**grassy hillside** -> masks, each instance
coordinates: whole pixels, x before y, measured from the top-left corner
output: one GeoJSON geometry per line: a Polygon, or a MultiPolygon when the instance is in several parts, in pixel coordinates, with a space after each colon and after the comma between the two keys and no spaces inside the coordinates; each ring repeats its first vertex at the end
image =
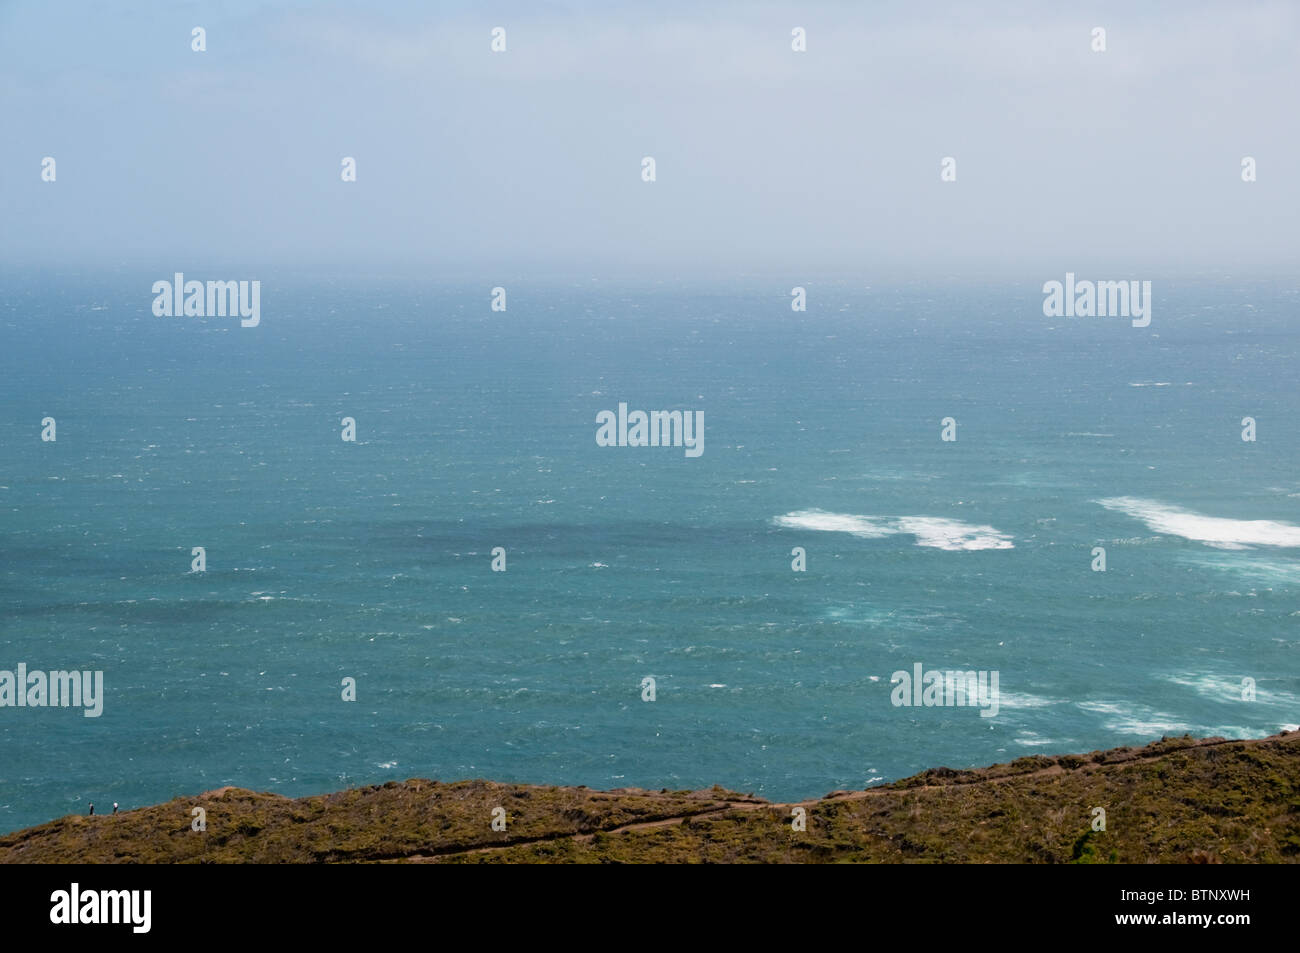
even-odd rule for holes
{"type": "Polygon", "coordinates": [[[296,799],[229,788],[110,816],[69,816],[0,838],[0,863],[91,862],[95,863],[540,862],[781,862],[1275,863],[1300,861],[1300,731],[1252,741],[1165,739],[1143,748],[1123,748],[1084,755],[1033,757],[969,772],[941,768],[863,792],[834,792],[819,800],[784,806],[717,788],[701,792],[618,790],[415,780],[296,799]],[[506,831],[492,830],[493,808],[505,808],[506,831]],[[196,806],[205,810],[206,831],[191,830],[196,806]],[[1105,809],[1105,831],[1091,830],[1096,807],[1105,809]],[[791,829],[797,807],[806,813],[806,831],[791,829]]]}

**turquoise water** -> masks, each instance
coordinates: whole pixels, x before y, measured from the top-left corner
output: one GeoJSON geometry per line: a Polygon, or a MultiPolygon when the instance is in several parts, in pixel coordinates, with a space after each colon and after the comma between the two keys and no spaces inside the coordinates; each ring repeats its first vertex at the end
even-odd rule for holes
{"type": "Polygon", "coordinates": [[[1152,326],[1136,330],[1123,318],[1045,319],[1039,280],[1004,286],[753,280],[706,284],[510,281],[507,313],[488,310],[492,284],[261,277],[263,322],[152,316],[150,286],[158,275],[0,275],[0,669],[103,669],[106,699],[97,720],[68,709],[0,708],[0,830],[119,802],[129,808],[228,784],[295,795],[410,777],[682,788],[719,784],[777,799],[805,798],[945,765],[964,768],[1022,756],[1144,743],[1166,734],[1264,735],[1300,721],[1300,451],[1296,288],[1270,283],[1156,281],[1152,326]],[[991,719],[970,708],[894,708],[889,676],[915,664],[1000,672],[1001,711],[991,719]],[[595,415],[623,401],[635,409],[703,410],[706,449],[597,447],[595,415]],[[791,285],[809,287],[809,312],[790,312],[791,285]],[[206,547],[207,573],[189,573],[192,546],[206,547]],[[57,442],[40,441],[42,417],[57,418],[57,442]],[[340,440],[341,417],[357,419],[357,442],[340,440]],[[1258,441],[1241,441],[1242,417],[1257,418],[1258,441]],[[807,549],[808,572],[790,571],[794,546],[807,549]],[[507,572],[490,571],[494,546],[507,549],[507,572]],[[1096,545],[1107,548],[1107,572],[1090,571],[1096,545]],[[340,700],[342,678],[357,679],[357,701],[340,700]],[[957,441],[939,440],[945,416],[957,419],[957,441]],[[657,679],[656,701],[641,701],[643,677],[657,679]],[[1256,679],[1257,699],[1241,700],[1242,678],[1256,679]]]}

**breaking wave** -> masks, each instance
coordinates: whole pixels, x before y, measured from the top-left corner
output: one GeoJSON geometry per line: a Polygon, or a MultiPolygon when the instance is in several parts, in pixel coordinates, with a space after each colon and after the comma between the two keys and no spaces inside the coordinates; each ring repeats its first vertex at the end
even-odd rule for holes
{"type": "Polygon", "coordinates": [[[847,533],[862,538],[881,538],[897,535],[912,535],[917,545],[951,551],[964,551],[1014,548],[1013,537],[986,525],[977,525],[947,518],[919,516],[871,516],[835,513],[818,510],[802,510],[775,517],[774,524],[784,528],[847,533]]]}
{"type": "Polygon", "coordinates": [[[1300,527],[1288,523],[1266,520],[1242,520],[1207,516],[1153,500],[1128,497],[1105,498],[1096,501],[1105,508],[1130,516],[1143,522],[1154,532],[1181,537],[1223,549],[1243,549],[1255,545],[1286,547],[1300,547],[1300,527]]]}

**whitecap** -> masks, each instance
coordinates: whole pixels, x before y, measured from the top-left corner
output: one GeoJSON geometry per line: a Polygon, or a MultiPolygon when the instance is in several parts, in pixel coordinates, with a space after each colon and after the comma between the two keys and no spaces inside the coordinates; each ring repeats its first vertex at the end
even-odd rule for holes
{"type": "Polygon", "coordinates": [[[1143,706],[1127,706],[1120,703],[1099,701],[1077,702],[1078,707],[1088,712],[1103,716],[1105,729],[1121,734],[1148,737],[1167,735],[1179,735],[1193,731],[1193,727],[1168,714],[1157,712],[1143,706]]]}
{"type": "Polygon", "coordinates": [[[1188,558],[1182,561],[1207,569],[1233,572],[1245,577],[1267,583],[1300,583],[1300,562],[1288,562],[1266,559],[1255,559],[1243,556],[1217,558],[1188,558]]]}
{"type": "Polygon", "coordinates": [[[1041,708],[1059,704],[1059,700],[1052,699],[1027,693],[1000,691],[999,696],[1000,707],[1007,708],[1041,708]]]}
{"type": "MultiPolygon", "coordinates": [[[[1245,689],[1242,677],[1203,673],[1170,673],[1159,677],[1164,681],[1184,688],[1188,688],[1207,699],[1232,703],[1242,702],[1245,689]]],[[[1256,701],[1262,704],[1272,704],[1295,707],[1300,701],[1296,694],[1279,689],[1273,689],[1257,684],[1254,688],[1256,701]]],[[[1260,681],[1275,681],[1268,678],[1260,681]]]]}
{"type": "Polygon", "coordinates": [[[1221,701],[1241,701],[1243,690],[1241,679],[1208,674],[1196,674],[1180,673],[1159,676],[1162,680],[1182,687],[1191,689],[1204,698],[1221,701]]]}
{"type": "Polygon", "coordinates": [[[900,517],[897,524],[902,533],[915,535],[918,545],[951,551],[1013,548],[1012,538],[990,526],[969,524],[961,521],[932,517],[900,517]]]}
{"type": "Polygon", "coordinates": [[[861,538],[880,538],[895,534],[897,529],[888,525],[880,518],[832,513],[819,510],[804,510],[793,512],[774,518],[774,524],[786,528],[836,532],[846,532],[861,538]]]}
{"type": "Polygon", "coordinates": [[[1151,529],[1159,533],[1179,536],[1222,549],[1243,549],[1255,544],[1284,547],[1300,547],[1300,526],[1272,520],[1244,520],[1207,516],[1179,507],[1153,500],[1130,497],[1098,499],[1097,503],[1110,510],[1120,512],[1143,522],[1151,529]]]}
{"type": "Polygon", "coordinates": [[[1013,739],[1014,743],[1025,746],[1036,747],[1052,745],[1057,743],[1051,739],[1040,736],[1033,732],[1024,732],[1013,739]]]}
{"type": "Polygon", "coordinates": [[[978,525],[941,517],[917,516],[872,516],[835,513],[819,510],[801,510],[774,517],[774,524],[784,528],[847,533],[856,537],[874,539],[897,535],[910,535],[916,538],[916,545],[951,551],[962,551],[1014,548],[1013,537],[986,525],[978,525]]]}

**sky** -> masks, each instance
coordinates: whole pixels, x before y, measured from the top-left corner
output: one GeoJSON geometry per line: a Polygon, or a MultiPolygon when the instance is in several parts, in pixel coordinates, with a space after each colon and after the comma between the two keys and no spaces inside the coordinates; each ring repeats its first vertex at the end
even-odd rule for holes
{"type": "Polygon", "coordinates": [[[69,268],[140,266],[159,271],[298,266],[399,274],[853,275],[1062,276],[1067,270],[1118,279],[1168,273],[1294,276],[1300,268],[1300,41],[1300,3],[740,3],[134,2],[130,4],[0,0],[0,258],[6,265],[69,268]],[[1257,182],[1241,181],[1244,156],[1256,159],[1257,182]],[[357,181],[341,181],[342,158],[356,159],[357,181]],[[41,181],[43,157],[56,158],[56,181],[41,181]],[[492,28],[506,29],[506,52],[492,52],[492,28]],[[644,156],[656,159],[656,182],[641,180],[644,156]],[[940,180],[943,158],[956,159],[956,181],[940,180]],[[193,27],[206,30],[206,52],[191,50],[193,27]],[[806,52],[791,50],[793,28],[806,30],[806,52]],[[1106,29],[1106,51],[1093,52],[1093,28],[1106,29]]]}

